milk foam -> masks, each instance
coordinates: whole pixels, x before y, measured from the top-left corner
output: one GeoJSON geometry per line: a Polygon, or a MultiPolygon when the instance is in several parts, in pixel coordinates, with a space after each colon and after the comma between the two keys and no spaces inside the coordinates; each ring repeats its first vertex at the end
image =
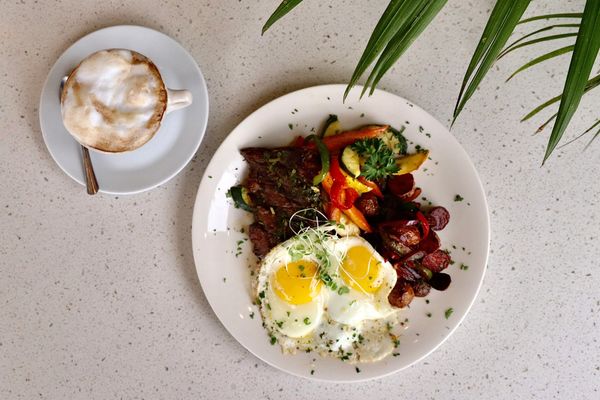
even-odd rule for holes
{"type": "Polygon", "coordinates": [[[166,92],[158,72],[148,60],[128,50],[105,50],[94,54],[83,61],[70,77],[63,93],[62,106],[63,120],[67,129],[82,144],[105,151],[125,151],[138,147],[150,139],[158,128],[166,102],[166,92]]]}

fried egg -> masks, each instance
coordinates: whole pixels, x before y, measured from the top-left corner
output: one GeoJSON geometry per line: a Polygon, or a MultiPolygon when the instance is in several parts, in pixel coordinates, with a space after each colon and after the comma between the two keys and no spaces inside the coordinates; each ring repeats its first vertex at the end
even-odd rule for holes
{"type": "Polygon", "coordinates": [[[388,296],[396,282],[396,273],[392,266],[363,238],[356,236],[339,238],[333,229],[319,228],[307,230],[272,249],[261,263],[257,285],[257,294],[264,325],[269,333],[272,344],[279,343],[285,353],[294,353],[298,351],[315,351],[323,355],[331,355],[350,362],[363,362],[379,360],[392,352],[398,341],[390,330],[398,321],[398,310],[389,304],[388,296]]]}

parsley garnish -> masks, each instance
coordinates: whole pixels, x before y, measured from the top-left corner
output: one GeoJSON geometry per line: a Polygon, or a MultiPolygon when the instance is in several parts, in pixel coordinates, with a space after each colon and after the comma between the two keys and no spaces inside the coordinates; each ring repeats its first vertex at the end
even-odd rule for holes
{"type": "Polygon", "coordinates": [[[451,315],[453,312],[453,308],[447,308],[449,309],[445,310],[445,318],[448,319],[451,315]]]}
{"type": "Polygon", "coordinates": [[[303,321],[305,325],[310,325],[310,323],[311,323],[309,318],[307,316],[303,321]]]}
{"type": "Polygon", "coordinates": [[[270,344],[273,345],[277,342],[277,338],[275,336],[271,336],[270,339],[270,344]]]}
{"type": "Polygon", "coordinates": [[[357,141],[352,145],[352,149],[359,153],[365,160],[361,173],[365,178],[372,181],[381,179],[393,174],[399,170],[399,168],[394,157],[394,154],[390,148],[379,138],[368,138],[357,141]]]}
{"type": "Polygon", "coordinates": [[[337,294],[342,295],[350,292],[349,288],[346,286],[341,286],[338,290],[337,294]]]}
{"type": "Polygon", "coordinates": [[[456,194],[454,198],[455,203],[456,202],[463,201],[464,199],[460,194],[456,194]]]}

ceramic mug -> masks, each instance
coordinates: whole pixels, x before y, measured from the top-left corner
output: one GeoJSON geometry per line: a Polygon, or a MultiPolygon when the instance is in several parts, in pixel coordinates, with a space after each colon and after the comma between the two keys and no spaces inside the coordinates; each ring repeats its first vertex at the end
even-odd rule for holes
{"type": "Polygon", "coordinates": [[[125,49],[108,49],[96,52],[85,58],[68,76],[61,93],[61,109],[64,125],[71,135],[81,144],[91,150],[106,153],[120,153],[135,150],[149,141],[158,131],[164,117],[170,112],[184,108],[192,103],[192,94],[187,90],[174,90],[167,88],[157,67],[152,61],[143,55],[134,51],[125,49]]]}

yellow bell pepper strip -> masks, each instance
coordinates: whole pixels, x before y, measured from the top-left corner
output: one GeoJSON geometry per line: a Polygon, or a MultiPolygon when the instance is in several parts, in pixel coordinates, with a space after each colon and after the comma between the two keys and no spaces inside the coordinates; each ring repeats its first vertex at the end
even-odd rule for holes
{"type": "Polygon", "coordinates": [[[429,154],[428,150],[425,151],[415,153],[400,158],[396,160],[399,170],[393,174],[396,175],[401,175],[405,174],[410,173],[418,169],[427,159],[429,154]]]}

